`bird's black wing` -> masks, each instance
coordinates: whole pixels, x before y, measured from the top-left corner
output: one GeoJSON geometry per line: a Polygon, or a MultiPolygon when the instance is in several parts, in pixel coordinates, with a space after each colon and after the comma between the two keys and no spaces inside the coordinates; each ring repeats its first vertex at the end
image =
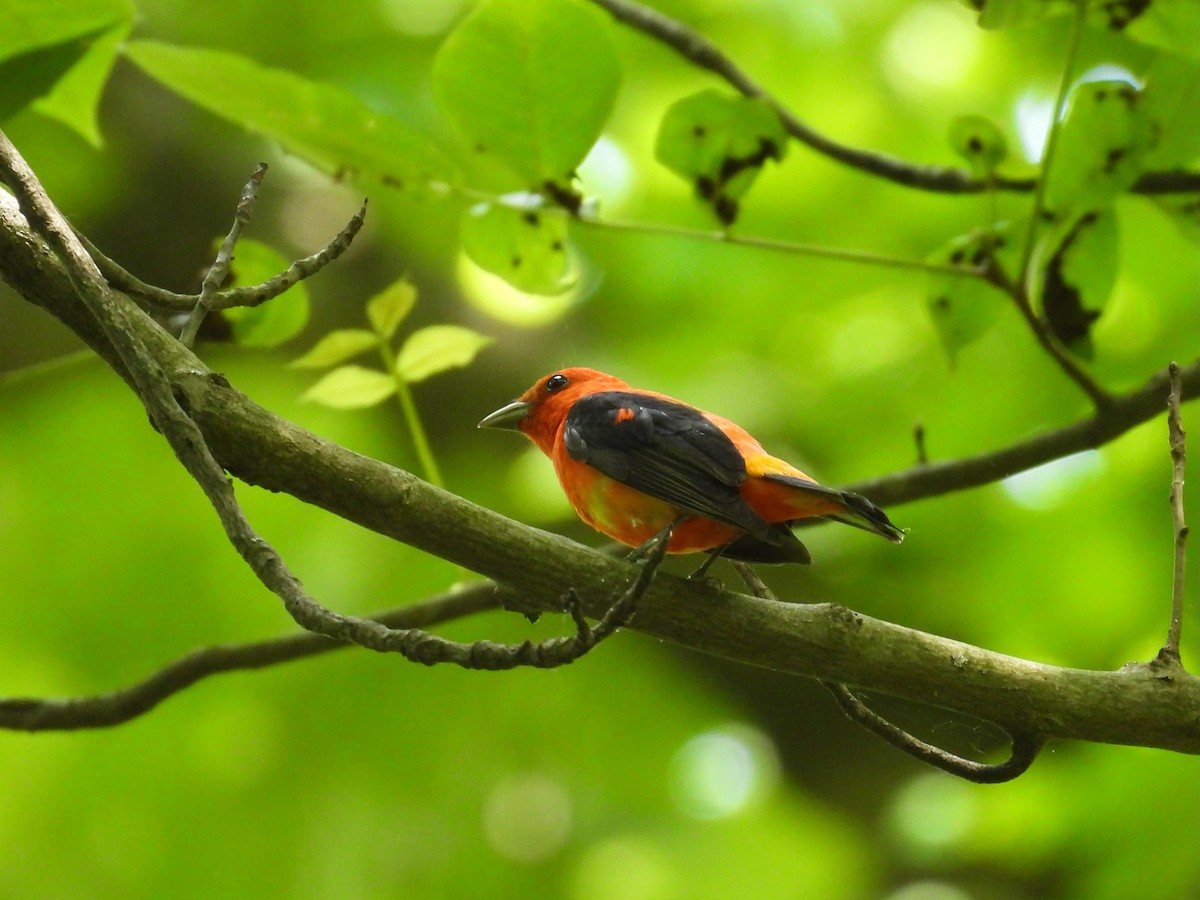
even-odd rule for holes
{"type": "Polygon", "coordinates": [[[564,424],[564,442],[570,458],[590,465],[613,479],[678,507],[681,511],[731,524],[770,544],[778,544],[783,537],[743,501],[739,489],[746,477],[745,461],[729,437],[699,411],[691,407],[655,396],[623,391],[606,391],[585,396],[573,404],[564,424]]]}

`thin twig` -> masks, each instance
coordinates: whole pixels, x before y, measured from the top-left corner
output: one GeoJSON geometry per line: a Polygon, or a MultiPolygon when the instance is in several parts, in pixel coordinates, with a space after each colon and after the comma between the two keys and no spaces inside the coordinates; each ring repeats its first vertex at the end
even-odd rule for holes
{"type": "MultiPolygon", "coordinates": [[[[217,292],[210,299],[209,307],[211,311],[242,307],[254,307],[278,296],[300,281],[310,278],[339,257],[346,251],[364,224],[367,204],[365,199],[359,210],[327,245],[319,251],[291,263],[287,269],[260,284],[240,286],[217,292]]],[[[75,234],[95,262],[109,284],[143,304],[166,311],[189,312],[194,310],[200,298],[200,294],[179,294],[145,283],[103,253],[81,232],[75,229],[75,234]]]]}
{"type": "MultiPolygon", "coordinates": [[[[761,98],[772,106],[790,135],[821,154],[851,167],[908,187],[942,193],[980,193],[991,188],[1008,191],[1027,192],[1034,190],[1037,182],[1030,178],[1014,179],[995,176],[988,179],[977,178],[960,168],[915,164],[901,159],[841,144],[811,128],[780,102],[769,95],[718,48],[696,31],[658,11],[629,0],[590,0],[618,20],[672,49],[698,67],[712,72],[744,95],[761,98]]],[[[1200,173],[1176,172],[1145,173],[1131,189],[1137,193],[1188,193],[1200,190],[1200,173]]]]}
{"type": "Polygon", "coordinates": [[[267,163],[259,163],[243,190],[241,197],[235,211],[234,221],[203,281],[198,300],[182,330],[180,340],[186,347],[191,347],[204,319],[211,310],[214,297],[224,283],[233,257],[233,252],[243,230],[250,220],[260,187],[267,170],[267,163]]]}
{"type": "Polygon", "coordinates": [[[1183,614],[1184,582],[1187,538],[1189,531],[1185,517],[1183,501],[1184,471],[1186,459],[1186,434],[1182,426],[1180,407],[1182,388],[1179,365],[1172,361],[1168,367],[1170,378],[1170,391],[1168,403],[1168,425],[1170,454],[1172,462],[1172,477],[1169,497],[1174,535],[1173,549],[1172,611],[1167,640],[1158,655],[1156,662],[1162,665],[1182,669],[1180,646],[1183,614]]]}
{"type": "Polygon", "coordinates": [[[821,681],[823,685],[832,693],[845,714],[853,721],[885,740],[886,742],[921,761],[954,775],[976,783],[987,784],[1001,783],[1012,780],[1024,773],[1036,758],[1045,743],[1041,740],[1030,736],[1014,735],[1009,759],[1002,763],[994,764],[982,763],[959,756],[920,739],[883,718],[869,708],[846,686],[835,682],[821,681]]]}

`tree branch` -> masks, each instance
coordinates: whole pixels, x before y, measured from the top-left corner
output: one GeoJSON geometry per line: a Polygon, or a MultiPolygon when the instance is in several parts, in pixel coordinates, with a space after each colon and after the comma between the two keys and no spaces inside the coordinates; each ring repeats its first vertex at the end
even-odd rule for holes
{"type": "MultiPolygon", "coordinates": [[[[995,176],[986,179],[976,178],[964,170],[950,167],[920,165],[886,155],[844,145],[811,128],[754,81],[709,40],[684,24],[656,10],[630,0],[590,0],[618,20],[672,49],[699,68],[712,72],[745,96],[759,97],[772,106],[789,134],[815,151],[848,166],[908,187],[943,193],[979,193],[993,189],[1022,192],[1034,191],[1036,179],[1014,179],[995,176]]],[[[1188,193],[1200,191],[1200,172],[1156,172],[1144,174],[1132,188],[1136,193],[1188,193]]]]}
{"type": "MultiPolygon", "coordinates": [[[[758,600],[660,574],[646,590],[634,627],[651,635],[727,659],[886,693],[993,720],[1012,733],[1036,740],[1063,738],[1152,746],[1200,754],[1200,721],[1180,711],[1200,709],[1200,679],[1186,674],[1161,678],[1148,671],[1099,672],[1040,665],[873,619],[833,604],[795,605],[758,600]]],[[[612,605],[612,585],[628,583],[634,568],[562,537],[529,528],[432,486],[410,474],[343,449],[271,414],[231,387],[127,299],[116,297],[130,335],[162,371],[172,396],[198,428],[219,465],[248,483],[287,493],[368,528],[491,577],[520,594],[523,605],[539,610],[561,609],[563,585],[576,585],[582,608],[597,619],[612,605]]],[[[1160,412],[1167,378],[1158,374],[1147,387],[1120,397],[1090,419],[997,452],[951,463],[927,465],[858,487],[882,502],[915,499],[988,482],[1109,439],[1160,412]]],[[[8,196],[0,194],[0,274],[23,296],[59,317],[130,382],[135,378],[91,310],[80,302],[62,261],[28,225],[8,196]]],[[[1183,398],[1200,395],[1200,363],[1180,371],[1183,398]]]]}

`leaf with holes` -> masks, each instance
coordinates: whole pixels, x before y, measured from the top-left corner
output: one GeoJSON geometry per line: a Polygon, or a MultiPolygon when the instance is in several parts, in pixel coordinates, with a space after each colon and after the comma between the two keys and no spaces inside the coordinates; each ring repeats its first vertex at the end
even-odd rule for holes
{"type": "Polygon", "coordinates": [[[552,209],[531,207],[521,208],[501,203],[482,203],[464,212],[461,229],[463,249],[470,259],[482,268],[504,279],[517,288],[528,293],[547,295],[561,294],[576,284],[577,276],[571,264],[567,246],[567,223],[565,213],[552,209]]]}
{"type": "Polygon", "coordinates": [[[526,187],[540,187],[546,182],[565,183],[596,141],[612,109],[621,75],[611,33],[612,23],[599,9],[580,0],[485,0],[454,29],[439,51],[433,66],[433,87],[436,102],[478,152],[492,154],[524,179],[526,187]]]}
{"type": "Polygon", "coordinates": [[[976,115],[960,115],[952,121],[949,131],[949,142],[956,153],[966,161],[975,175],[979,178],[994,172],[997,167],[1007,157],[1007,145],[1003,134],[997,126],[987,118],[976,115]]]}
{"type": "Polygon", "coordinates": [[[459,368],[468,365],[482,349],[491,344],[494,339],[464,327],[453,325],[436,325],[423,328],[415,332],[406,340],[397,357],[396,366],[397,374],[407,383],[414,383],[452,368],[459,368]]]}
{"type": "Polygon", "coordinates": [[[292,368],[324,368],[341,363],[355,356],[379,346],[380,339],[378,335],[365,329],[341,329],[329,333],[319,340],[317,344],[306,353],[289,364],[292,368]]]}
{"type": "MultiPolygon", "coordinates": [[[[951,364],[955,365],[959,351],[984,335],[995,325],[1008,300],[1005,294],[994,285],[976,276],[945,273],[930,273],[926,290],[926,304],[932,322],[951,364]]],[[[1014,248],[1005,223],[994,229],[981,229],[954,238],[941,248],[928,256],[927,261],[932,263],[979,267],[990,261],[1007,273],[1015,266],[1014,248]]]]}
{"type": "Polygon", "coordinates": [[[708,89],[678,101],[669,108],[660,125],[655,148],[656,157],[661,163],[693,184],[697,197],[712,209],[723,224],[730,224],[736,219],[739,201],[750,188],[768,160],[782,160],[787,151],[788,135],[776,112],[762,99],[727,94],[715,89],[708,89]]]}
{"type": "Polygon", "coordinates": [[[301,401],[310,401],[334,409],[346,409],[365,408],[381,403],[395,392],[396,386],[394,379],[384,372],[355,365],[346,365],[333,370],[324,376],[301,396],[301,401]]]}
{"type": "Polygon", "coordinates": [[[1051,330],[1062,344],[1079,356],[1090,359],[1092,355],[1090,328],[1099,317],[1112,292],[1117,276],[1119,257],[1117,220],[1114,211],[1107,209],[1083,214],[1050,230],[1039,242],[1031,262],[1035,278],[1031,293],[1040,303],[1042,314],[1051,330]]]}
{"type": "Polygon", "coordinates": [[[1125,81],[1097,81],[1079,85],[1074,91],[1060,127],[1057,152],[1046,181],[1046,203],[1049,210],[1059,216],[1103,207],[1134,183],[1143,170],[1145,159],[1154,142],[1154,129],[1145,111],[1142,93],[1125,81]]]}
{"type": "Polygon", "coordinates": [[[402,278],[374,296],[367,303],[366,312],[373,329],[382,339],[389,340],[412,309],[417,299],[416,286],[402,278]]]}
{"type": "MultiPolygon", "coordinates": [[[[232,325],[234,341],[242,346],[265,348],[278,346],[298,334],[308,322],[309,304],[306,285],[302,281],[293,285],[283,293],[255,307],[236,307],[225,310],[220,314],[232,325]]],[[[261,284],[287,268],[290,262],[267,245],[247,239],[238,242],[234,259],[230,266],[230,286],[261,284]]],[[[220,242],[214,243],[214,255],[220,242]]]]}

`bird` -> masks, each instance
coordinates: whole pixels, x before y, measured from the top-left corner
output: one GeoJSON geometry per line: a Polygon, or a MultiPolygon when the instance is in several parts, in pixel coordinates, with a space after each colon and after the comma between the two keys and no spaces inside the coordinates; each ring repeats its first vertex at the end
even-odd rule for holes
{"type": "Polygon", "coordinates": [[[768,454],[757,440],[732,421],[657,392],[636,389],[616,377],[591,368],[567,367],[543,376],[515,400],[484,417],[477,427],[520,430],[550,459],[567,498],[585,524],[637,551],[668,535],[667,554],[711,553],[701,572],[718,556],[749,563],[811,563],[811,555],[791,529],[801,519],[822,518],[849,524],[900,544],[905,535],[880,508],[860,495],[821,484],[791,464],[768,454]]]}

